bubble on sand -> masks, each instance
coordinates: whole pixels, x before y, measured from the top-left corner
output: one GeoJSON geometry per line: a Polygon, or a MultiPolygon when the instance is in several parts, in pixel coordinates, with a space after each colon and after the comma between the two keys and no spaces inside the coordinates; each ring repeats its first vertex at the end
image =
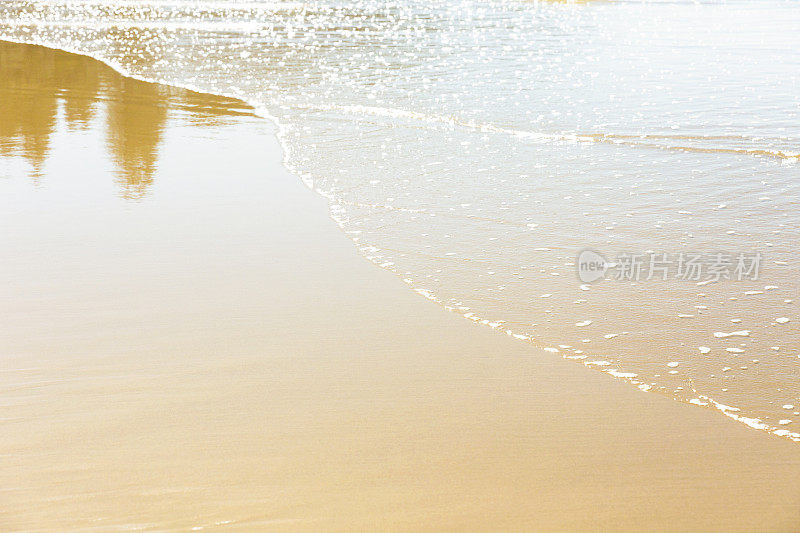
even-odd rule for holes
{"type": "Polygon", "coordinates": [[[610,369],[605,372],[615,377],[622,378],[633,378],[638,377],[636,373],[625,372],[621,372],[617,370],[613,369],[610,369]]]}
{"type": "Polygon", "coordinates": [[[750,335],[750,330],[742,330],[740,331],[736,331],[728,333],[722,332],[715,332],[713,337],[720,338],[725,338],[729,337],[736,336],[746,337],[750,335]]]}

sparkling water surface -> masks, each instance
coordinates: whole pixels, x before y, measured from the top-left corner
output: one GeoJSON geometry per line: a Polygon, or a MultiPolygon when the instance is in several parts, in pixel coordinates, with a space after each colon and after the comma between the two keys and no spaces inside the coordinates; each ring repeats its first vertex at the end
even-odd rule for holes
{"type": "Polygon", "coordinates": [[[0,38],[44,44],[97,57],[129,75],[244,99],[278,123],[287,166],[330,201],[331,214],[367,257],[401,276],[414,290],[473,320],[651,391],[713,409],[754,427],[800,441],[800,290],[800,173],[800,12],[792,1],[660,2],[399,1],[275,2],[195,1],[10,1],[0,4],[0,38]],[[649,256],[667,254],[671,259],[694,252],[732,259],[720,279],[680,279],[673,264],[666,279],[646,279],[649,256]],[[646,259],[642,276],[583,283],[576,275],[576,256],[583,249],[593,249],[612,261],[622,254],[640,254],[646,259]],[[736,279],[735,265],[738,254],[761,257],[757,279],[736,279]]]}

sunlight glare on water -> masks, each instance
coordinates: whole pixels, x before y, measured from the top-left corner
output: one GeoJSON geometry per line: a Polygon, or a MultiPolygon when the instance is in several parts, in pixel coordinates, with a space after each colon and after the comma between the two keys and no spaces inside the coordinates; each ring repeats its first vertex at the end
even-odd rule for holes
{"type": "Polygon", "coordinates": [[[244,99],[277,121],[289,168],[329,199],[333,217],[369,259],[396,272],[418,292],[474,320],[653,391],[721,411],[752,426],[799,440],[800,370],[800,315],[797,310],[800,264],[795,252],[800,241],[800,81],[800,13],[792,2],[655,2],[397,1],[308,2],[11,0],[0,4],[0,37],[90,54],[131,75],[244,99]],[[585,284],[576,277],[576,256],[588,247],[611,259],[621,254],[762,254],[758,280],[628,279],[585,284]]]}

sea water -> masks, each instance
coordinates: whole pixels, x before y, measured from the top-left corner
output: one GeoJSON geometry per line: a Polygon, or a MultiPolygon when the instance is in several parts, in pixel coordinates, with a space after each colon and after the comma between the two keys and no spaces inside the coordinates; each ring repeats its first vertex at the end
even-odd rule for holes
{"type": "Polygon", "coordinates": [[[329,201],[331,214],[365,257],[394,272],[415,291],[470,320],[546,350],[548,357],[564,357],[640,388],[720,412],[749,426],[800,441],[800,259],[800,12],[791,1],[664,2],[586,2],[365,0],[318,2],[11,0],[0,3],[0,38],[44,45],[91,55],[132,76],[243,99],[278,124],[287,167],[329,201]]]}

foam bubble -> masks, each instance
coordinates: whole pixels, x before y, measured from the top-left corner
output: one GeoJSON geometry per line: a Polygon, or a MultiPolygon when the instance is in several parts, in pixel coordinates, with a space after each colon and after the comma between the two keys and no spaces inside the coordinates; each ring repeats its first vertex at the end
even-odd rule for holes
{"type": "Polygon", "coordinates": [[[735,336],[746,337],[750,336],[750,330],[742,330],[740,331],[736,331],[728,333],[722,332],[715,332],[713,337],[720,338],[725,338],[735,336]]]}
{"type": "Polygon", "coordinates": [[[611,369],[607,370],[605,372],[615,377],[622,378],[633,378],[638,377],[636,373],[625,372],[621,372],[617,370],[611,369]]]}

